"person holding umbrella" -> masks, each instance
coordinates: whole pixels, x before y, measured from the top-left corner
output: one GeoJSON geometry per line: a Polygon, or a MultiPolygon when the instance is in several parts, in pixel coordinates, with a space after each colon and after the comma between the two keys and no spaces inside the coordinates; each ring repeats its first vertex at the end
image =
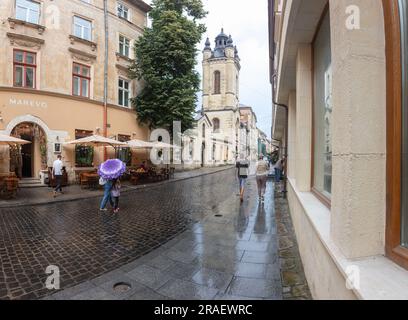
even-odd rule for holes
{"type": "Polygon", "coordinates": [[[104,188],[104,194],[100,206],[100,211],[107,211],[106,206],[109,200],[110,205],[115,209],[115,205],[112,199],[112,190],[114,181],[118,179],[126,170],[126,166],[125,163],[118,159],[110,159],[101,164],[98,169],[98,173],[100,177],[100,184],[103,184],[104,188]]]}

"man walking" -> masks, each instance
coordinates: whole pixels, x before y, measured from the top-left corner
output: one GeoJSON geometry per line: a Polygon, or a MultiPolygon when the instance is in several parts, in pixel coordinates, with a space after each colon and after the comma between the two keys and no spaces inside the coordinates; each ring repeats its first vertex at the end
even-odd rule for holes
{"type": "Polygon", "coordinates": [[[62,173],[63,168],[63,164],[61,155],[58,155],[57,158],[58,159],[54,161],[53,165],[52,174],[52,178],[56,180],[56,186],[54,190],[54,199],[56,196],[58,191],[59,192],[62,194],[62,185],[61,187],[62,182],[63,172],[62,173]]]}
{"type": "Polygon", "coordinates": [[[284,158],[280,158],[275,165],[275,182],[279,183],[280,182],[282,178],[282,174],[284,166],[284,158]]]}

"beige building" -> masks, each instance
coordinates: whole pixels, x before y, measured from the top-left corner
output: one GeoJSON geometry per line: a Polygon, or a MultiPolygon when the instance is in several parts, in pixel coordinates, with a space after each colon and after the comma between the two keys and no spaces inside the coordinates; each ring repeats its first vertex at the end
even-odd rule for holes
{"type": "Polygon", "coordinates": [[[287,197],[308,282],[314,299],[408,299],[408,197],[406,149],[408,140],[407,125],[408,37],[408,13],[407,2],[403,0],[274,0],[270,0],[271,79],[274,95],[272,138],[280,142],[282,153],[288,156],[287,197]]]}
{"type": "Polygon", "coordinates": [[[202,167],[209,167],[220,166],[235,163],[230,158],[232,146],[231,142],[225,139],[223,135],[214,130],[214,125],[206,114],[199,113],[196,117],[195,124],[193,128],[183,133],[182,138],[182,162],[180,166],[176,166],[176,169],[186,169],[184,170],[194,169],[202,167]]]}
{"type": "MultiPolygon", "coordinates": [[[[43,177],[44,169],[52,164],[57,155],[61,153],[71,181],[75,178],[75,172],[100,163],[103,158],[103,150],[64,146],[64,142],[93,134],[105,135],[121,140],[136,139],[148,139],[148,129],[138,126],[136,113],[131,107],[130,99],[139,93],[140,84],[128,78],[127,69],[134,56],[133,51],[134,42],[142,33],[147,23],[147,13],[151,8],[141,0],[108,0],[107,17],[107,35],[108,43],[105,43],[104,0],[65,0],[61,1],[43,0],[2,0],[0,4],[0,40],[2,44],[0,48],[0,126],[0,132],[19,136],[33,143],[22,147],[20,158],[17,151],[3,147],[0,153],[0,172],[17,171],[21,177],[43,177]],[[104,85],[104,75],[105,53],[108,61],[106,92],[104,85]]],[[[121,150],[119,156],[126,162],[138,161],[137,154],[130,155],[129,150],[121,150]]],[[[109,156],[114,155],[110,149],[109,156]]]]}
{"type": "Polygon", "coordinates": [[[239,108],[240,118],[240,133],[239,146],[240,150],[239,155],[247,157],[250,162],[250,173],[255,175],[256,164],[258,157],[258,142],[259,132],[257,126],[257,118],[255,113],[252,108],[252,107],[241,104],[239,108]]]}

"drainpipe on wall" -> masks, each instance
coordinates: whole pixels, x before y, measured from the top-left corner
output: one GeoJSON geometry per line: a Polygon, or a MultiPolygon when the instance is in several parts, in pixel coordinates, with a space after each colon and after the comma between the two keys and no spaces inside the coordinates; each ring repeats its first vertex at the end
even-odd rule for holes
{"type": "MultiPolygon", "coordinates": [[[[276,0],[268,0],[269,20],[269,25],[270,39],[269,43],[270,61],[270,71],[271,79],[270,79],[272,86],[272,99],[274,108],[277,106],[285,109],[286,113],[285,138],[285,143],[284,156],[286,160],[285,172],[284,181],[284,187],[283,194],[285,198],[287,194],[287,174],[288,144],[288,106],[283,104],[278,103],[275,99],[275,83],[277,75],[274,68],[275,60],[275,52],[276,48],[275,43],[275,6],[276,0]]],[[[270,137],[273,138],[273,131],[270,137]]]]}
{"type": "MultiPolygon", "coordinates": [[[[104,63],[104,97],[103,104],[104,102],[103,121],[103,133],[104,137],[107,137],[107,102],[108,70],[108,9],[107,0],[104,0],[104,20],[105,38],[105,42],[104,63]]],[[[107,150],[105,146],[104,148],[104,161],[108,160],[107,159],[107,150]]]]}

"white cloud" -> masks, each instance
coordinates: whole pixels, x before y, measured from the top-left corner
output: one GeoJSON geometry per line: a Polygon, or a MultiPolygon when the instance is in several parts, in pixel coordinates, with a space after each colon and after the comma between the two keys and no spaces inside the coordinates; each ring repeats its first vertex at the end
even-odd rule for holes
{"type": "MultiPolygon", "coordinates": [[[[237,0],[203,0],[204,5],[209,14],[203,21],[207,26],[207,30],[199,47],[200,53],[197,63],[197,69],[201,74],[201,64],[202,56],[201,52],[204,47],[205,39],[209,37],[214,47],[214,38],[219,34],[222,26],[226,34],[231,34],[235,45],[237,45],[241,61],[240,86],[240,102],[244,104],[252,106],[258,118],[258,127],[270,137],[272,113],[271,99],[271,87],[269,81],[269,53],[268,30],[268,4],[266,0],[255,0],[251,1],[237,0]]],[[[149,4],[151,1],[147,0],[149,4]]]]}

